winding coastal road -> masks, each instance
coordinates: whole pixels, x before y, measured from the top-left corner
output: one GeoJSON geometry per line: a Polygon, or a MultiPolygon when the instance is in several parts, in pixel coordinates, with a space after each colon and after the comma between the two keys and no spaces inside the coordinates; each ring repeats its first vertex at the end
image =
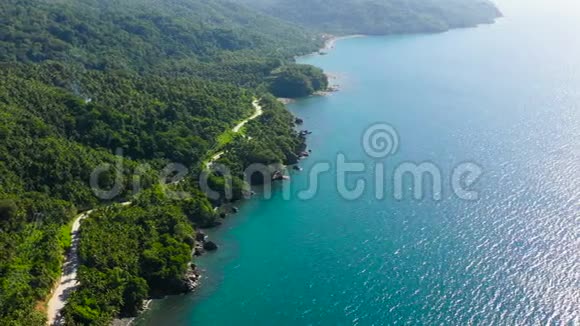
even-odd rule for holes
{"type": "MultiPolygon", "coordinates": [[[[244,120],[234,127],[232,130],[235,133],[239,133],[244,126],[249,122],[259,117],[263,114],[263,107],[259,104],[259,99],[255,99],[252,103],[255,109],[255,113],[250,117],[244,120]]],[[[225,154],[225,152],[224,151],[220,151],[211,157],[210,161],[206,163],[206,169],[210,169],[211,166],[225,154]]]]}
{"type": "MultiPolygon", "coordinates": [[[[71,239],[72,237],[71,247],[65,259],[61,276],[59,282],[48,303],[47,308],[48,325],[62,325],[64,321],[62,317],[61,312],[70,296],[78,286],[77,274],[79,266],[78,248],[80,241],[80,227],[83,220],[89,217],[95,210],[90,210],[77,216],[73,223],[71,231],[71,239]]],[[[132,204],[132,202],[126,202],[119,205],[123,206],[128,206],[132,204]]]]}
{"type": "MultiPolygon", "coordinates": [[[[79,265],[79,259],[78,252],[80,240],[80,232],[81,222],[90,216],[95,210],[91,210],[78,215],[74,220],[71,231],[71,236],[72,240],[70,249],[63,264],[61,277],[47,305],[47,313],[48,325],[55,326],[64,324],[63,316],[61,314],[62,310],[66,304],[67,300],[79,285],[77,276],[79,265]]],[[[257,118],[263,114],[263,110],[257,98],[252,103],[255,109],[255,113],[250,117],[242,121],[231,130],[235,133],[239,133],[248,122],[257,118]]],[[[208,168],[224,154],[224,151],[213,155],[207,166],[208,168]]],[[[133,202],[127,202],[120,204],[123,206],[129,206],[133,202]]]]}
{"type": "Polygon", "coordinates": [[[81,214],[74,220],[71,232],[72,238],[71,248],[66,257],[63,266],[63,270],[57,287],[54,291],[48,303],[47,309],[48,325],[59,325],[64,324],[60,313],[64,307],[67,300],[76,287],[78,286],[77,275],[79,264],[78,252],[79,240],[79,233],[81,222],[89,216],[93,211],[92,210],[81,214]]]}
{"type": "Polygon", "coordinates": [[[263,109],[261,105],[260,104],[258,99],[255,99],[252,103],[255,109],[255,113],[250,117],[244,120],[234,127],[232,130],[235,133],[239,133],[240,131],[248,122],[257,118],[263,114],[263,109]]]}

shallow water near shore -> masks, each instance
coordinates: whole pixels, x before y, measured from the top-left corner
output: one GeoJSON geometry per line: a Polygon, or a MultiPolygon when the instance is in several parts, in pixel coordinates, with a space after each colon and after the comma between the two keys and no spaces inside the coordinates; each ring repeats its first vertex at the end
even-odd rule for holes
{"type": "Polygon", "coordinates": [[[170,298],[156,303],[136,324],[145,325],[283,325],[490,324],[580,324],[580,264],[578,235],[580,231],[580,40],[576,34],[580,27],[578,6],[567,0],[551,4],[557,9],[545,10],[541,1],[508,1],[498,3],[506,16],[496,24],[440,34],[358,38],[339,41],[335,50],[324,56],[312,56],[302,59],[340,77],[341,91],[324,97],[313,97],[290,104],[290,110],[306,121],[302,128],[314,131],[309,140],[312,156],[300,164],[306,171],[292,173],[289,201],[280,188],[271,199],[258,198],[242,203],[238,215],[228,218],[223,226],[208,233],[221,246],[219,251],[197,260],[205,275],[197,294],[170,298]],[[376,163],[384,163],[388,172],[402,162],[431,162],[440,168],[443,182],[442,200],[436,202],[428,190],[425,200],[414,200],[410,191],[404,200],[394,200],[388,181],[385,185],[385,199],[376,200],[373,185],[356,201],[345,200],[337,190],[335,164],[337,155],[365,163],[366,171],[349,177],[349,187],[353,187],[356,177],[374,181],[376,163]],[[396,129],[399,140],[398,152],[381,161],[368,156],[360,142],[366,129],[377,122],[386,122],[396,129]],[[468,161],[482,167],[483,175],[473,186],[480,198],[476,201],[459,200],[450,187],[453,168],[468,161]],[[309,187],[308,171],[322,162],[331,162],[331,171],[321,175],[315,195],[310,200],[300,200],[296,194],[309,187]]]}

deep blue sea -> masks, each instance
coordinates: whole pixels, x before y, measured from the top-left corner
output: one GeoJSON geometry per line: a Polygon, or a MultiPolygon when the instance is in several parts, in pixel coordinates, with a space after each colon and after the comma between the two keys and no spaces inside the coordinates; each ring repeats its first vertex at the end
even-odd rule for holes
{"type": "Polygon", "coordinates": [[[194,295],[170,298],[156,303],[140,322],[145,325],[390,325],[580,325],[580,5],[575,1],[506,0],[497,2],[506,17],[491,25],[436,34],[343,39],[329,55],[303,58],[299,61],[319,66],[335,76],[342,90],[329,96],[308,98],[289,105],[289,109],[306,122],[301,128],[313,131],[308,141],[313,155],[300,164],[306,170],[292,173],[288,194],[278,188],[271,199],[259,198],[242,203],[240,214],[228,219],[224,226],[211,232],[211,236],[220,246],[220,250],[197,261],[205,275],[201,289],[194,295]],[[425,178],[422,199],[415,199],[409,177],[402,185],[403,198],[395,198],[395,170],[403,165],[426,163],[438,169],[441,185],[433,191],[434,178],[425,178]],[[365,132],[379,123],[393,127],[391,140],[374,146],[390,145],[392,150],[378,158],[369,155],[363,143],[365,132]],[[354,190],[357,180],[367,180],[363,194],[353,201],[341,194],[337,158],[362,164],[364,171],[346,175],[346,187],[354,190]],[[475,180],[455,175],[459,169],[480,169],[481,175],[475,180]],[[311,171],[330,165],[330,171],[311,179],[311,171]],[[458,186],[479,198],[463,198],[454,191],[458,186]],[[385,189],[382,198],[377,199],[376,188],[385,189]],[[375,180],[386,180],[381,188],[375,180]]]}

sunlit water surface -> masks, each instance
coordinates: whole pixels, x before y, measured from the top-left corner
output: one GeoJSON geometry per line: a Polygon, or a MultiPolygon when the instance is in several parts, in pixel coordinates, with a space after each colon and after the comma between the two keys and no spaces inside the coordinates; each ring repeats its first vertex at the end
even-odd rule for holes
{"type": "MultiPolygon", "coordinates": [[[[156,303],[139,323],[146,325],[342,325],[426,324],[430,325],[505,324],[579,324],[580,297],[580,171],[580,8],[574,1],[505,1],[499,3],[506,16],[494,25],[439,34],[349,39],[340,42],[332,54],[302,59],[337,75],[343,90],[328,97],[309,98],[290,105],[290,109],[305,120],[304,128],[314,131],[309,140],[314,155],[302,164],[308,170],[323,161],[334,162],[338,153],[344,153],[349,160],[365,162],[368,170],[358,176],[372,181],[375,160],[367,156],[360,144],[364,129],[376,122],[387,122],[397,129],[400,139],[400,151],[386,160],[387,169],[401,162],[431,162],[440,166],[444,182],[443,200],[393,200],[391,188],[386,191],[387,198],[378,202],[370,188],[360,200],[346,201],[336,192],[335,171],[322,175],[317,192],[312,200],[284,199],[279,190],[271,200],[257,199],[242,204],[241,213],[210,234],[222,249],[198,261],[206,276],[196,295],[171,298],[156,303]],[[457,199],[448,185],[452,168],[468,160],[482,167],[484,174],[474,186],[481,196],[477,202],[457,199]]],[[[291,185],[294,194],[308,186],[307,172],[293,173],[291,185]]]]}

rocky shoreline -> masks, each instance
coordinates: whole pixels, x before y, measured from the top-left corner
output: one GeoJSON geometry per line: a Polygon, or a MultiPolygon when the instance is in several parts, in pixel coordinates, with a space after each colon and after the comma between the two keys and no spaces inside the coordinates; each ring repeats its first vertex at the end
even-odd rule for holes
{"type": "MultiPolygon", "coordinates": [[[[200,257],[209,252],[212,252],[218,250],[218,245],[214,242],[209,240],[209,237],[201,230],[196,230],[196,236],[194,246],[192,253],[192,257],[200,257]]],[[[200,286],[202,277],[201,271],[197,267],[193,262],[190,262],[188,266],[187,271],[184,276],[183,281],[183,285],[184,285],[182,293],[185,294],[193,292],[200,286]]]]}
{"type": "MultiPolygon", "coordinates": [[[[192,261],[188,265],[187,270],[183,278],[183,287],[180,293],[175,293],[175,295],[193,293],[201,284],[202,274],[200,269],[192,261]]],[[[218,249],[218,246],[212,241],[210,241],[208,236],[202,230],[197,230],[194,247],[192,253],[192,257],[199,257],[204,255],[205,253],[214,251],[218,249]]],[[[114,319],[111,325],[114,326],[127,326],[132,325],[137,318],[149,310],[154,299],[150,298],[144,302],[143,307],[139,313],[139,316],[135,317],[114,319]]]]}
{"type": "MultiPolygon", "coordinates": [[[[196,291],[201,284],[203,278],[202,271],[194,264],[192,259],[187,268],[182,280],[183,288],[173,295],[188,294],[196,291]]],[[[214,252],[220,248],[216,243],[210,240],[207,234],[200,229],[197,229],[193,249],[191,255],[192,257],[200,257],[210,252],[214,252]]],[[[312,150],[307,150],[306,139],[312,132],[307,130],[301,130],[298,135],[302,140],[302,145],[296,153],[296,161],[286,163],[292,166],[294,170],[301,171],[301,168],[297,165],[301,159],[308,158],[312,150]]],[[[112,325],[117,326],[127,326],[132,325],[134,321],[148,311],[153,301],[161,298],[150,298],[144,302],[143,308],[136,317],[126,318],[118,318],[113,321],[112,325]]],[[[216,213],[223,221],[228,215],[238,213],[238,208],[232,203],[223,203],[216,208],[216,213]]],[[[284,181],[290,179],[285,174],[286,166],[282,165],[272,174],[272,181],[284,181]]],[[[338,86],[332,85],[328,90],[312,95],[326,95],[332,92],[338,91],[338,86]]],[[[298,117],[296,117],[294,122],[296,126],[302,125],[304,120],[298,117]]],[[[296,99],[279,99],[283,104],[289,104],[296,99]]],[[[221,221],[217,221],[214,225],[209,226],[209,228],[214,228],[222,225],[221,221]]],[[[336,77],[329,75],[329,79],[336,77]]]]}

